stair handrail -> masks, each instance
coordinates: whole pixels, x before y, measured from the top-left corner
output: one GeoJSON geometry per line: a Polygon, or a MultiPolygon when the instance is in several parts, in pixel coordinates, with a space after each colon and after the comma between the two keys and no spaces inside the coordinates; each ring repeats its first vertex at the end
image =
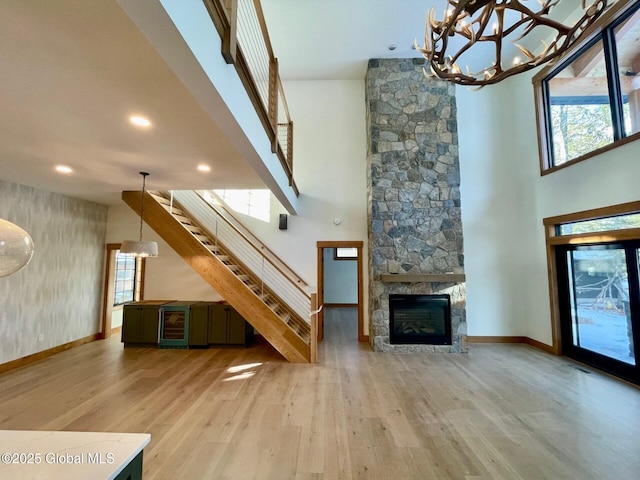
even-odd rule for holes
{"type": "Polygon", "coordinates": [[[196,190],[197,194],[214,209],[220,208],[220,209],[224,210],[225,214],[232,218],[234,222],[246,232],[245,236],[249,235],[253,238],[248,240],[249,241],[257,243],[260,247],[260,249],[266,251],[272,258],[289,271],[291,275],[295,277],[295,281],[307,288],[311,288],[311,286],[294,270],[274,252],[251,231],[251,229],[244,225],[227,205],[225,201],[213,190],[209,190],[205,191],[201,190],[196,190]],[[217,203],[213,204],[207,200],[206,196],[208,193],[217,203]]]}
{"type": "MultiPolygon", "coordinates": [[[[307,291],[299,285],[302,283],[305,287],[310,288],[307,282],[306,282],[282,260],[263,243],[245,226],[240,222],[222,205],[214,205],[204,197],[204,192],[200,190],[193,190],[209,208],[215,212],[216,216],[216,223],[218,218],[223,221],[241,237],[245,240],[247,244],[257,252],[279,272],[298,290],[308,299],[310,300],[312,292],[307,291]],[[226,213],[228,214],[244,228],[260,245],[259,247],[243,232],[227,218],[216,209],[217,206],[222,206],[226,213]],[[264,250],[270,252],[273,256],[281,265],[278,265],[270,258],[264,254],[264,250]],[[289,275],[283,271],[283,268],[289,271],[291,275],[289,275]],[[292,274],[295,278],[291,278],[292,274]]],[[[173,191],[167,192],[173,199],[173,191]]],[[[205,193],[212,193],[210,190],[205,193]]],[[[216,236],[216,243],[217,241],[217,233],[216,236]]]]}
{"type": "MultiPolygon", "coordinates": [[[[295,362],[311,361],[314,348],[312,300],[302,292],[286,277],[268,262],[264,262],[264,298],[256,293],[258,285],[254,265],[263,262],[264,257],[248,243],[223,219],[217,222],[219,214],[212,215],[206,203],[193,190],[175,191],[172,200],[165,192],[147,191],[146,195],[150,204],[149,225],[197,272],[215,289],[224,294],[228,300],[285,358],[295,362]],[[217,223],[220,227],[220,240],[218,249],[214,247],[213,231],[217,223]],[[247,257],[237,257],[238,253],[247,257]],[[283,288],[285,296],[280,296],[283,288]]],[[[139,192],[123,192],[122,198],[136,213],[141,214],[141,205],[146,197],[140,198],[139,192]]]]}

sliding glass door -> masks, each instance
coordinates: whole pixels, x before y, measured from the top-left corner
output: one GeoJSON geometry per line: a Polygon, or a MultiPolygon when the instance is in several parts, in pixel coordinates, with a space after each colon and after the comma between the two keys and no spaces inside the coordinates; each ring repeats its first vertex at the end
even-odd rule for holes
{"type": "Polygon", "coordinates": [[[640,241],[611,244],[565,246],[558,248],[556,252],[561,315],[562,343],[564,354],[639,384],[638,363],[634,347],[638,344],[640,329],[640,303],[639,266],[640,241]]]}

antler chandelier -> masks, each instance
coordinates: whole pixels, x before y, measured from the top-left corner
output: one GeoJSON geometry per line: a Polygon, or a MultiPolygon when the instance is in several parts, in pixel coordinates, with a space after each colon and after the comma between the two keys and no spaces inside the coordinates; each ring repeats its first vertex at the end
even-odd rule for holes
{"type": "Polygon", "coordinates": [[[429,63],[433,74],[442,79],[469,86],[483,86],[496,83],[510,76],[530,69],[557,58],[579,39],[580,35],[607,9],[608,0],[596,0],[587,8],[587,0],[582,0],[583,16],[572,26],[565,25],[549,17],[549,13],[561,0],[537,0],[541,8],[536,12],[524,5],[528,0],[447,0],[447,8],[444,21],[435,20],[435,9],[431,10],[428,16],[425,34],[425,46],[421,48],[416,46],[429,63]],[[489,66],[475,73],[470,71],[469,67],[463,72],[458,63],[461,56],[474,46],[482,43],[492,44],[495,51],[495,61],[489,66]],[[549,42],[542,41],[542,51],[536,54],[518,43],[534,31],[538,27],[542,27],[548,33],[556,32],[554,38],[549,42]],[[503,42],[511,42],[521,51],[523,58],[518,57],[507,62],[503,57],[505,50],[503,42]],[[447,51],[452,37],[459,37],[464,44],[454,53],[447,51]]]}

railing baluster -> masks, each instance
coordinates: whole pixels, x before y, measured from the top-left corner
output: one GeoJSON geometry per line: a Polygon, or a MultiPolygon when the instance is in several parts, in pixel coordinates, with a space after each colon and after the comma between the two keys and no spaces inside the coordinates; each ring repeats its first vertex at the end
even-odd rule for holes
{"type": "Polygon", "coordinates": [[[256,292],[263,298],[268,295],[281,306],[282,310],[290,315],[291,321],[300,325],[307,324],[305,338],[308,342],[311,303],[309,292],[299,286],[301,278],[272,253],[266,257],[264,252],[270,250],[264,244],[256,243],[255,236],[249,231],[245,234],[240,230],[246,228],[241,224],[237,225],[232,222],[239,222],[227,213],[221,205],[212,204],[196,191],[174,191],[174,204],[185,211],[206,232],[216,237],[212,239],[216,254],[222,253],[231,257],[236,265],[240,265],[242,271],[250,275],[251,283],[257,284],[256,292]],[[218,248],[225,249],[221,253],[218,248]]]}
{"type": "Polygon", "coordinates": [[[278,149],[278,81],[278,72],[279,68],[277,59],[272,58],[269,67],[269,106],[268,113],[271,125],[275,134],[273,138],[272,147],[272,152],[277,153],[278,149]]]}
{"type": "Polygon", "coordinates": [[[219,216],[218,212],[214,210],[215,214],[215,245],[214,243],[215,253],[213,254],[217,255],[218,253],[218,240],[219,236],[218,231],[218,216],[219,216]]]}
{"type": "Polygon", "coordinates": [[[222,54],[227,64],[235,64],[236,60],[237,44],[237,24],[238,0],[225,0],[225,4],[229,17],[229,27],[225,29],[222,39],[222,54]]]}
{"type": "Polygon", "coordinates": [[[170,190],[170,214],[174,215],[173,214],[173,206],[174,194],[173,190],[170,190]]]}

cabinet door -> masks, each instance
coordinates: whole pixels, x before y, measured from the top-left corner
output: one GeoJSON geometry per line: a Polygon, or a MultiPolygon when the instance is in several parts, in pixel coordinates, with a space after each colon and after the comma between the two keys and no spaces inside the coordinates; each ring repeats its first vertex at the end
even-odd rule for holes
{"type": "Polygon", "coordinates": [[[121,339],[122,343],[140,343],[142,324],[142,313],[139,307],[131,306],[124,306],[123,313],[123,321],[121,339]]]}
{"type": "Polygon", "coordinates": [[[154,344],[158,344],[159,320],[159,309],[158,305],[153,307],[146,307],[141,309],[142,313],[142,323],[140,343],[154,344]]]}
{"type": "Polygon", "coordinates": [[[228,318],[227,343],[237,345],[245,344],[246,338],[246,323],[243,317],[238,312],[231,308],[228,309],[228,318]]]}
{"type": "Polygon", "coordinates": [[[226,307],[223,305],[211,305],[209,308],[209,317],[208,340],[208,344],[225,344],[227,335],[227,316],[226,307]]]}
{"type": "Polygon", "coordinates": [[[191,307],[189,322],[189,346],[207,346],[208,342],[208,305],[196,305],[191,307]]]}

